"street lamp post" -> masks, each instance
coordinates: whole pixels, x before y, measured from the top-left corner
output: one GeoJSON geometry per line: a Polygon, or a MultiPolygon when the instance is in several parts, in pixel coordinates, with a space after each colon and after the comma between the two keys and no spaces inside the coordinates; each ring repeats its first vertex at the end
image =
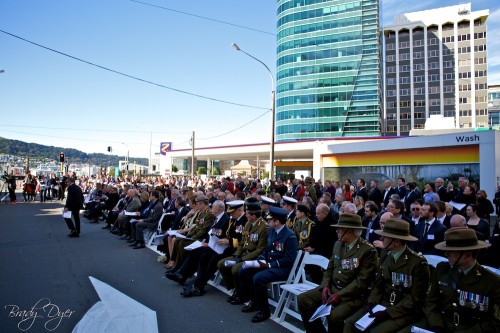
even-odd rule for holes
{"type": "Polygon", "coordinates": [[[126,172],[128,178],[129,162],[129,147],[126,143],[122,142],[122,145],[125,145],[127,148],[126,166],[126,172]]]}
{"type": "Polygon", "coordinates": [[[275,81],[272,73],[269,68],[265,63],[244,51],[235,43],[233,43],[232,46],[233,49],[241,52],[255,60],[264,66],[270,75],[272,85],[271,102],[271,113],[272,111],[271,120],[271,131],[270,152],[270,169],[269,178],[272,179],[274,178],[274,163],[275,127],[275,81]]]}

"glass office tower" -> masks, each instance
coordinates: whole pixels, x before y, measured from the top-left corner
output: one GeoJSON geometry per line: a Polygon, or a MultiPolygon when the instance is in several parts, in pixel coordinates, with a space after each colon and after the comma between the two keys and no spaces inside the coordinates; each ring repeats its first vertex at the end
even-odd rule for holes
{"type": "Polygon", "coordinates": [[[330,1],[324,0],[278,0],[277,5],[277,71],[276,104],[276,141],[289,141],[309,139],[380,135],[381,93],[381,54],[379,26],[379,0],[363,0],[359,1],[347,0],[330,1]]]}

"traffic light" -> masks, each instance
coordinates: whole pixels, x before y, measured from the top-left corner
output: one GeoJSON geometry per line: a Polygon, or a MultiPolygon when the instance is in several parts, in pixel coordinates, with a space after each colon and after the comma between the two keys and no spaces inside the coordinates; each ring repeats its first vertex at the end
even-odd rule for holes
{"type": "Polygon", "coordinates": [[[64,163],[64,159],[65,157],[63,152],[61,152],[59,156],[60,163],[64,163]]]}
{"type": "Polygon", "coordinates": [[[107,151],[111,153],[112,152],[112,148],[113,147],[109,146],[107,147],[107,151]]]}

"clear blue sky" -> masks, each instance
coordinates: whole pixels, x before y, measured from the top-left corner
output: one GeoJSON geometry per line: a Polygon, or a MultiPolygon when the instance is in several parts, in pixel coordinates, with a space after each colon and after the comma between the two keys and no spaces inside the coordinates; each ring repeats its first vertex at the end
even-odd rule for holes
{"type": "MultiPolygon", "coordinates": [[[[235,129],[265,113],[263,109],[241,107],[198,98],[115,74],[55,53],[0,32],[0,69],[6,71],[0,75],[0,109],[3,117],[0,123],[0,136],[30,142],[78,149],[87,152],[105,153],[108,146],[112,146],[114,154],[125,155],[129,146],[131,156],[148,157],[151,132],[153,151],[157,151],[161,141],[172,141],[174,149],[189,148],[191,132],[196,131],[196,146],[201,147],[270,141],[270,113],[232,133],[212,139],[207,139],[235,129]]],[[[265,108],[270,106],[271,81],[264,67],[243,54],[232,49],[231,45],[234,41],[244,50],[263,61],[275,73],[275,36],[157,8],[127,0],[0,0],[0,29],[42,45],[120,72],[166,86],[204,96],[236,103],[265,108]]],[[[276,1],[267,0],[247,1],[224,0],[206,1],[179,1],[141,0],[147,3],[268,32],[275,33],[276,1]]],[[[472,1],[472,10],[489,9],[488,30],[489,84],[500,84],[500,39],[494,37],[500,34],[500,7],[495,1],[472,1]]],[[[407,1],[383,0],[383,24],[391,23],[393,15],[455,4],[459,1],[407,1]]]]}

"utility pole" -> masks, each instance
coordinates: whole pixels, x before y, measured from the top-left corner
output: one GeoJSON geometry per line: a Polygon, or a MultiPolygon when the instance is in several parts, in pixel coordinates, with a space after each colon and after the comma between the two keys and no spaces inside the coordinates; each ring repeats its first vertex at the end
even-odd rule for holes
{"type": "Polygon", "coordinates": [[[194,168],[195,150],[195,131],[193,131],[192,134],[191,142],[192,148],[192,156],[191,168],[192,172],[191,173],[191,177],[194,177],[194,168]]]}

